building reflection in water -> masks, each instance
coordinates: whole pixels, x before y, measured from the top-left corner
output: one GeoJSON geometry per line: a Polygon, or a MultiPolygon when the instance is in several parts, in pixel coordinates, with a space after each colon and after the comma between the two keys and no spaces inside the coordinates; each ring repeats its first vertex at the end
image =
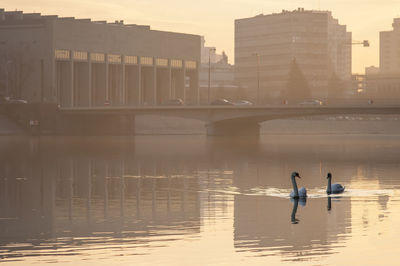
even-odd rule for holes
{"type": "Polygon", "coordinates": [[[306,206],[301,206],[298,200],[294,200],[292,204],[289,199],[280,198],[236,196],[235,199],[235,248],[239,251],[250,251],[262,253],[272,253],[276,251],[291,260],[308,260],[310,256],[329,254],[333,252],[332,245],[343,240],[349,231],[348,224],[344,223],[348,220],[350,213],[345,209],[350,207],[349,202],[345,202],[338,207],[334,217],[330,216],[326,209],[326,198],[321,198],[311,199],[306,206]]]}
{"type": "Polygon", "coordinates": [[[100,237],[112,236],[113,241],[134,242],[139,237],[145,237],[150,241],[153,236],[168,236],[172,238],[187,234],[197,234],[200,229],[200,210],[198,177],[186,173],[195,171],[188,164],[186,169],[170,169],[167,165],[159,164],[153,160],[137,160],[134,153],[129,153],[129,148],[113,147],[104,149],[86,144],[80,148],[68,146],[82,144],[82,142],[65,144],[44,143],[33,139],[29,143],[8,145],[7,154],[1,158],[2,170],[0,182],[0,245],[11,252],[7,255],[12,256],[14,248],[6,245],[10,243],[32,243],[32,249],[39,249],[42,244],[56,238],[57,245],[67,244],[78,240],[83,244],[90,244],[100,237]]]}

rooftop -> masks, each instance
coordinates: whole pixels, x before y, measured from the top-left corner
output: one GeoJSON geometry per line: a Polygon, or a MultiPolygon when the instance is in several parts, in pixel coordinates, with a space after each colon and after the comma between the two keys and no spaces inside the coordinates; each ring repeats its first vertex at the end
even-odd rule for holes
{"type": "Polygon", "coordinates": [[[60,17],[57,15],[43,15],[40,13],[23,13],[23,11],[6,11],[2,8],[0,8],[0,26],[5,24],[9,25],[22,24],[40,24],[50,20],[70,21],[74,21],[84,23],[102,24],[115,25],[127,27],[132,27],[145,29],[150,31],[150,25],[124,24],[124,20],[115,20],[114,22],[100,21],[93,21],[89,18],[62,17],[60,17]]]}

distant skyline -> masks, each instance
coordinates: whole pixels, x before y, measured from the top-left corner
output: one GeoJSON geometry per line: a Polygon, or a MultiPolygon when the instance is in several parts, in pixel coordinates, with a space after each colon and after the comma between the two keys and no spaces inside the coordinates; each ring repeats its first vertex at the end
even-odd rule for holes
{"type": "Polygon", "coordinates": [[[171,0],[167,1],[159,0],[115,0],[111,1],[101,0],[38,0],[34,1],[22,0],[3,0],[0,8],[4,8],[8,11],[18,10],[26,12],[37,12],[46,15],[73,16],[79,18],[90,18],[94,20],[106,20],[110,22],[123,19],[125,23],[150,25],[152,29],[196,34],[205,36],[206,46],[215,46],[218,53],[225,51],[229,58],[229,63],[234,63],[234,19],[250,17],[260,14],[280,13],[282,9],[291,10],[301,7],[307,10],[328,10],[332,12],[333,17],[338,19],[340,24],[347,25],[347,29],[353,33],[353,41],[361,41],[365,39],[370,41],[371,46],[367,48],[357,45],[353,46],[353,73],[363,73],[366,66],[379,66],[379,32],[392,30],[393,18],[400,17],[400,1],[396,0],[309,0],[299,1],[283,0],[279,1],[247,0],[209,0],[197,1],[171,0]]]}

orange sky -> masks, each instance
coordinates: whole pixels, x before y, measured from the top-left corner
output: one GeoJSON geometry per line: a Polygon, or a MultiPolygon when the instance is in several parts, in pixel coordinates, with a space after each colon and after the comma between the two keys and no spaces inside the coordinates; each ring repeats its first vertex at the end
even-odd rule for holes
{"type": "Polygon", "coordinates": [[[62,16],[74,16],[80,18],[91,18],[95,20],[106,20],[110,21],[123,20],[127,23],[144,24],[149,25],[154,29],[190,33],[204,35],[206,39],[206,45],[217,47],[217,52],[226,51],[231,63],[234,63],[234,19],[254,16],[261,13],[267,14],[281,12],[282,9],[292,10],[298,7],[317,10],[330,10],[335,18],[339,19],[339,23],[347,25],[349,31],[353,32],[353,40],[361,40],[368,39],[372,45],[367,49],[360,46],[353,46],[353,73],[363,73],[365,66],[379,65],[379,31],[391,30],[393,18],[400,16],[400,0],[305,0],[301,1],[285,0],[204,0],[200,1],[186,0],[115,0],[111,1],[97,0],[3,0],[1,7],[7,10],[21,10],[25,12],[37,12],[48,15],[56,14],[62,16]]]}

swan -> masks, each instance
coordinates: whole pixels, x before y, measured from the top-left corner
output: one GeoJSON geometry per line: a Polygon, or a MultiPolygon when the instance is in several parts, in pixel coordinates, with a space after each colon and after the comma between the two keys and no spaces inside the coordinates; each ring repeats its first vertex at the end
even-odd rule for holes
{"type": "Polygon", "coordinates": [[[297,177],[301,178],[297,172],[293,172],[291,176],[292,183],[293,187],[293,191],[290,193],[290,197],[293,198],[305,198],[307,197],[307,193],[305,188],[303,187],[298,190],[297,185],[295,178],[297,177]]]}
{"type": "Polygon", "coordinates": [[[332,177],[331,173],[328,173],[327,176],[328,181],[327,190],[326,189],[327,194],[335,194],[342,193],[344,191],[345,187],[344,187],[340,184],[331,184],[332,177]]]}

